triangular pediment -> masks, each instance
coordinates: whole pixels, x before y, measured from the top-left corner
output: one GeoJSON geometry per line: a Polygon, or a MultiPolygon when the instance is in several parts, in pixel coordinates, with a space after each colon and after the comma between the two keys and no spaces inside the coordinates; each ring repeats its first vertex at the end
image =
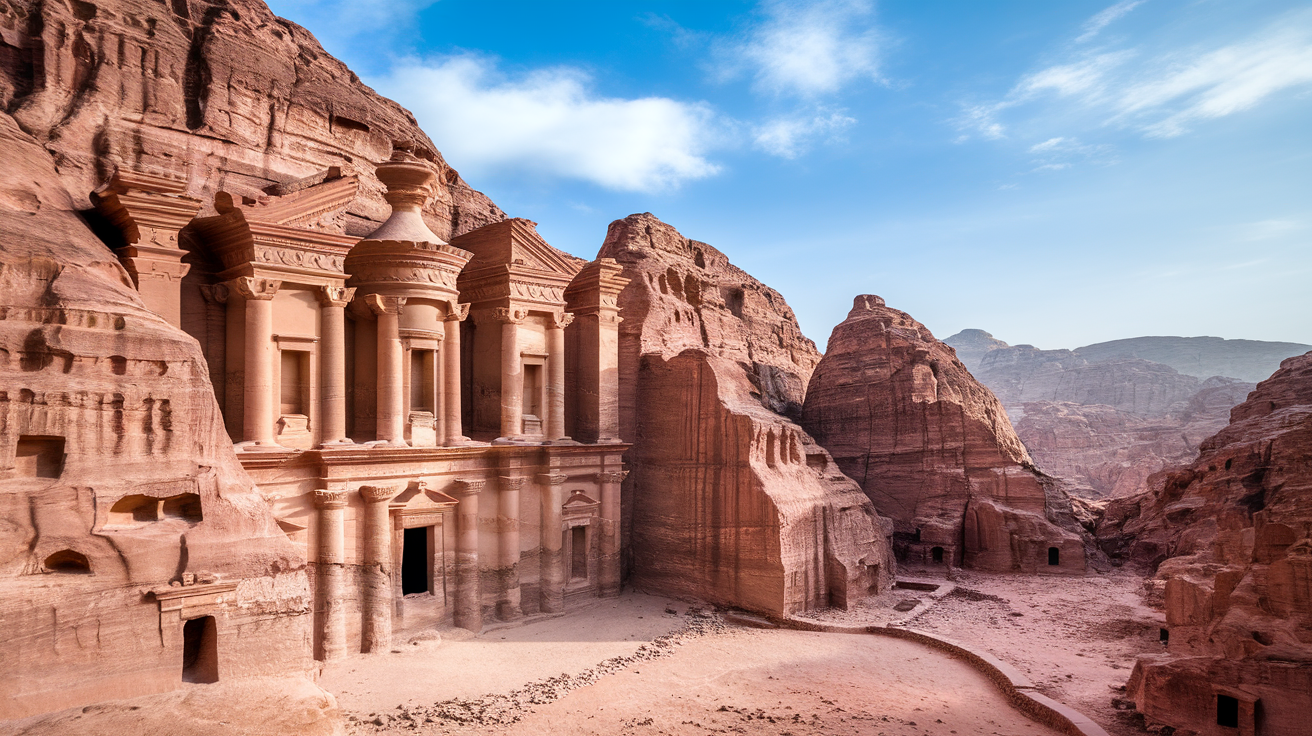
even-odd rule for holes
{"type": "Polygon", "coordinates": [[[498,266],[508,268],[511,272],[530,273],[569,280],[583,267],[584,261],[565,254],[548,244],[536,231],[536,223],[522,218],[514,218],[485,226],[452,239],[451,244],[475,254],[467,268],[470,272],[498,266]]]}
{"type": "Polygon", "coordinates": [[[354,200],[360,187],[356,176],[347,176],[325,181],[289,194],[264,198],[253,204],[243,205],[246,217],[250,220],[297,227],[311,227],[319,223],[326,215],[346,209],[354,200]]]}

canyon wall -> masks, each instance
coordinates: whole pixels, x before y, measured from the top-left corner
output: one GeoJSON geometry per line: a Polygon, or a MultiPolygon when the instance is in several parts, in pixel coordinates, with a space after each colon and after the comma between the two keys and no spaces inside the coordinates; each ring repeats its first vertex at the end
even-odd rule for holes
{"type": "Polygon", "coordinates": [[[999,402],[988,389],[973,378],[952,350],[906,313],[887,307],[878,296],[860,295],[845,321],[833,329],[826,352],[810,380],[801,424],[830,452],[841,470],[859,483],[881,513],[895,520],[898,556],[916,563],[953,563],[984,570],[1084,572],[1085,546],[1072,515],[1069,499],[1035,468],[999,402]]]}
{"type": "Polygon", "coordinates": [[[1289,358],[1242,403],[1232,409],[1230,425],[1203,443],[1195,462],[1154,474],[1145,493],[1112,501],[1098,530],[1099,543],[1113,556],[1156,572],[1154,588],[1165,611],[1169,641],[1166,653],[1140,658],[1129,683],[1129,693],[1148,721],[1203,733],[1303,733],[1312,707],[1312,355],[1289,358]]]}
{"type": "Polygon", "coordinates": [[[792,312],[780,295],[733,265],[714,247],[689,239],[648,213],[612,222],[598,258],[615,258],[629,282],[620,295],[620,426],[622,439],[632,444],[624,496],[624,531],[631,581],[637,588],[688,596],[777,615],[827,605],[844,607],[858,598],[887,588],[895,571],[888,539],[892,529],[851,480],[843,476],[829,455],[788,417],[800,414],[806,385],[819,357],[813,343],[802,335],[792,312]]]}

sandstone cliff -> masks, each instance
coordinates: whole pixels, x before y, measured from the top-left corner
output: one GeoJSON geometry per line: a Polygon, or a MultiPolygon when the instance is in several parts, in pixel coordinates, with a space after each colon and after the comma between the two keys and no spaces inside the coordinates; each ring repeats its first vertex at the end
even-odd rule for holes
{"type": "Polygon", "coordinates": [[[179,686],[182,680],[305,672],[310,668],[310,590],[304,565],[237,462],[220,417],[197,343],[144,308],[119,262],[78,217],[48,152],[7,115],[0,114],[0,149],[6,153],[0,172],[0,629],[6,632],[0,676],[0,720],[108,699],[157,692],[179,686]],[[183,624],[184,613],[202,622],[200,631],[183,624]]]}
{"type": "Polygon", "coordinates": [[[879,296],[859,295],[847,319],[833,330],[826,353],[813,374],[806,397],[802,425],[832,453],[840,469],[859,483],[880,512],[895,519],[899,553],[914,562],[952,562],[987,570],[1085,570],[1084,546],[1071,517],[1070,502],[1034,466],[998,400],[966,370],[953,351],[907,314],[887,307],[879,296]],[[1063,529],[1047,519],[1061,518],[1070,529],[1063,529]],[[1049,548],[1057,550],[1050,567],[1049,548]]]}
{"type": "Polygon", "coordinates": [[[470,188],[445,162],[409,112],[365,87],[344,64],[327,54],[308,31],[275,15],[259,0],[102,0],[62,2],[16,0],[0,5],[0,109],[9,110],[17,124],[53,156],[62,183],[77,210],[90,209],[88,195],[120,168],[187,179],[187,194],[201,200],[210,215],[214,194],[221,189],[239,198],[257,201],[267,194],[285,194],[322,179],[330,167],[361,178],[361,193],[336,227],[362,237],[389,213],[372,166],[402,147],[440,169],[439,192],[425,214],[433,231],[445,239],[505,217],[486,197],[470,188]]]}
{"type": "Polygon", "coordinates": [[[1130,682],[1130,694],[1150,721],[1212,734],[1223,719],[1244,733],[1298,733],[1306,730],[1308,713],[1312,712],[1312,517],[1312,355],[1285,359],[1278,371],[1231,412],[1231,424],[1203,443],[1195,462],[1153,475],[1146,493],[1112,502],[1098,531],[1100,542],[1111,554],[1133,564],[1156,567],[1169,633],[1167,653],[1140,659],[1130,682]]]}
{"type": "Polygon", "coordinates": [[[802,335],[790,308],[779,294],[729,263],[725,255],[708,245],[690,240],[648,213],[612,222],[599,258],[615,258],[631,281],[618,298],[624,320],[620,328],[621,436],[634,444],[627,457],[632,471],[625,485],[625,537],[632,582],[637,586],[777,614],[848,602],[889,585],[894,570],[887,535],[891,530],[854,483],[839,472],[829,455],[786,415],[799,413],[806,384],[819,357],[813,343],[802,335]]]}

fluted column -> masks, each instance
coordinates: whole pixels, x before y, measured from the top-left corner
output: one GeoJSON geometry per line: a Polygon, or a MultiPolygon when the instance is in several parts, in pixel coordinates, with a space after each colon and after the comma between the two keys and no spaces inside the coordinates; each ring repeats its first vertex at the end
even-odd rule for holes
{"type": "Polygon", "coordinates": [[[548,342],[548,371],[546,441],[569,439],[565,433],[565,329],[573,320],[573,313],[564,313],[559,315],[553,315],[548,324],[547,334],[548,342]]]}
{"type": "Polygon", "coordinates": [[[452,491],[459,500],[457,508],[457,527],[455,575],[456,579],[456,596],[454,614],[454,626],[478,633],[482,628],[482,611],[479,567],[478,498],[485,485],[484,480],[457,480],[452,491]]]}
{"type": "Polygon", "coordinates": [[[562,521],[563,496],[562,485],[568,477],[557,472],[538,475],[538,481],[542,486],[541,503],[540,606],[543,613],[554,613],[563,611],[565,582],[564,559],[562,553],[563,526],[562,521]]]}
{"type": "Polygon", "coordinates": [[[321,445],[352,444],[346,435],[346,401],[345,308],[355,294],[355,287],[322,286],[320,294],[321,314],[320,364],[321,369],[320,388],[320,427],[321,445]]]}
{"type": "Polygon", "coordinates": [[[445,445],[451,446],[467,443],[469,438],[463,435],[461,393],[461,322],[468,316],[469,305],[450,302],[448,306],[448,312],[444,319],[445,335],[443,342],[444,418],[445,445]]]}
{"type": "Polygon", "coordinates": [[[518,341],[518,327],[523,321],[526,315],[525,311],[509,308],[498,308],[493,311],[494,318],[502,324],[501,363],[501,423],[500,432],[501,438],[509,439],[522,435],[523,381],[522,363],[518,341]]]}
{"type": "Polygon", "coordinates": [[[315,607],[319,617],[322,661],[329,662],[343,658],[346,653],[346,623],[343,603],[344,591],[344,510],[347,504],[347,493],[343,491],[316,490],[313,497],[319,510],[318,548],[317,563],[318,593],[315,607]]]}
{"type": "Polygon", "coordinates": [[[502,620],[511,620],[522,616],[521,596],[518,566],[520,555],[520,493],[526,478],[501,476],[499,480],[498,509],[498,527],[499,531],[498,546],[499,553],[497,578],[499,582],[497,609],[497,617],[502,620]]]}
{"type": "Polygon", "coordinates": [[[363,648],[365,652],[384,652],[391,646],[393,605],[391,543],[392,530],[389,520],[389,500],[399,492],[398,488],[386,486],[360,486],[359,491],[364,501],[364,579],[363,648]]]}
{"type": "Polygon", "coordinates": [[[400,335],[400,315],[407,298],[372,294],[365,297],[365,302],[377,317],[377,440],[396,446],[405,446],[404,431],[405,412],[403,390],[403,346],[400,335]]]}
{"type": "Polygon", "coordinates": [[[621,483],[627,475],[627,471],[608,471],[597,474],[601,489],[601,528],[599,590],[599,595],[603,597],[617,596],[620,591],[620,493],[621,483]]]}
{"type": "Polygon", "coordinates": [[[276,448],[275,426],[277,419],[275,407],[274,364],[277,354],[273,340],[273,315],[272,300],[281,285],[281,281],[254,277],[241,277],[226,283],[245,300],[243,415],[243,441],[236,446],[241,450],[276,448]]]}

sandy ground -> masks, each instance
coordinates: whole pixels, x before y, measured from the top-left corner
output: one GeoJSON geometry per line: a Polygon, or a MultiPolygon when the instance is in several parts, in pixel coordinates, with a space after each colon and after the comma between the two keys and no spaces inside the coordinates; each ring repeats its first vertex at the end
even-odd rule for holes
{"type": "MultiPolygon", "coordinates": [[[[1143,578],[1128,572],[1090,573],[1084,577],[989,574],[954,570],[951,578],[958,588],[906,624],[911,627],[978,647],[1021,669],[1044,694],[1087,714],[1114,736],[1135,736],[1146,733],[1134,712],[1116,708],[1113,701],[1124,696],[1123,688],[1138,655],[1162,651],[1158,629],[1164,625],[1162,615],[1146,606],[1141,596],[1143,578]]],[[[887,601],[881,600],[843,612],[822,612],[816,618],[845,623],[883,623],[889,618],[887,601]]],[[[946,579],[942,569],[899,569],[899,577],[946,579]]],[[[924,598],[924,592],[896,590],[894,598],[924,598]]]]}
{"type": "Polygon", "coordinates": [[[992,683],[970,667],[935,650],[909,642],[884,637],[738,628],[664,598],[630,594],[558,618],[436,644],[405,645],[399,654],[353,660],[329,669],[319,683],[337,695],[353,733],[626,734],[682,736],[723,733],[810,736],[818,734],[1048,736],[1059,732],[1031,721],[1010,705],[992,683]]]}

